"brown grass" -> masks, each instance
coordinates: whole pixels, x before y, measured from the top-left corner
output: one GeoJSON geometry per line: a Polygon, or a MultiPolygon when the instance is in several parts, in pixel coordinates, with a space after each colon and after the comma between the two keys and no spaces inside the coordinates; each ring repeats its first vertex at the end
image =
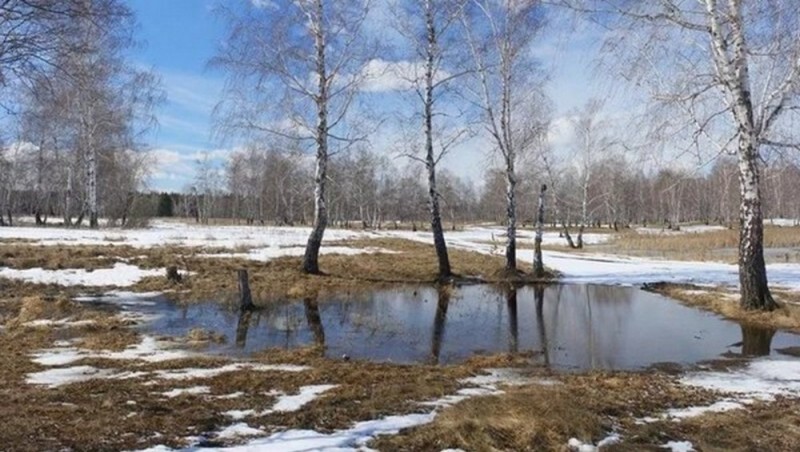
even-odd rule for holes
{"type": "MultiPolygon", "coordinates": [[[[735,262],[738,245],[738,230],[717,230],[713,231],[670,235],[652,234],[641,234],[633,231],[617,235],[610,243],[596,246],[593,248],[607,252],[621,254],[664,258],[678,260],[698,260],[703,261],[714,260],[735,262]]],[[[800,228],[786,228],[765,226],[764,248],[776,248],[800,248],[800,228]]],[[[767,252],[767,260],[771,262],[800,262],[800,250],[788,250],[781,253],[771,254],[767,252]]]]}
{"type": "MultiPolygon", "coordinates": [[[[436,281],[438,268],[433,246],[400,239],[382,239],[343,242],[338,244],[356,247],[379,247],[393,250],[395,254],[379,253],[350,256],[340,255],[320,255],[320,265],[323,275],[307,275],[301,271],[301,257],[284,257],[261,263],[241,259],[197,257],[184,257],[177,259],[170,255],[151,255],[134,263],[145,262],[147,266],[165,266],[180,261],[180,270],[192,272],[179,287],[162,278],[148,278],[137,284],[136,289],[145,291],[178,289],[176,296],[186,300],[235,299],[237,291],[236,270],[248,269],[251,288],[256,303],[288,297],[292,298],[315,297],[322,294],[339,293],[353,294],[400,284],[428,284],[436,281]]],[[[509,276],[503,269],[504,262],[501,257],[460,250],[452,249],[450,255],[453,271],[462,278],[475,279],[486,282],[532,282],[537,280],[529,275],[529,266],[521,265],[521,272],[509,276]]]]}
{"type": "Polygon", "coordinates": [[[754,311],[742,309],[739,304],[738,292],[733,292],[729,289],[720,287],[716,288],[700,287],[691,285],[663,283],[648,286],[652,290],[679,301],[684,304],[696,307],[716,313],[724,317],[743,324],[773,329],[782,329],[800,332],[800,306],[782,299],[781,292],[777,292],[773,294],[782,306],[771,312],[754,311]]]}
{"type": "Polygon", "coordinates": [[[744,409],[696,417],[677,422],[668,421],[631,427],[624,438],[624,442],[612,450],[630,451],[649,450],[655,446],[665,444],[669,439],[691,441],[695,450],[708,451],[796,451],[800,440],[800,411],[795,400],[779,400],[772,403],[757,403],[744,409]]]}
{"type": "Polygon", "coordinates": [[[380,450],[441,450],[447,448],[460,448],[468,450],[497,450],[520,451],[565,450],[567,442],[572,436],[586,442],[597,442],[620,424],[635,426],[634,418],[660,412],[674,406],[687,406],[712,400],[714,396],[707,391],[690,389],[677,384],[672,377],[659,373],[597,373],[556,377],[560,384],[550,385],[533,385],[507,388],[503,395],[470,399],[443,411],[432,424],[392,437],[380,438],[369,445],[380,450]]]}

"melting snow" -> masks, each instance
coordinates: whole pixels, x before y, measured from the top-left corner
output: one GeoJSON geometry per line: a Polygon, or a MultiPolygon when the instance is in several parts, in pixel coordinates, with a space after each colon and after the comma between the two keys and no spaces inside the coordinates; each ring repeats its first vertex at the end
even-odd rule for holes
{"type": "Polygon", "coordinates": [[[800,397],[800,360],[782,356],[780,357],[767,357],[754,360],[742,369],[725,372],[702,372],[690,374],[680,380],[684,384],[724,392],[735,393],[747,399],[768,400],[773,400],[775,396],[800,397]]]}
{"type": "Polygon", "coordinates": [[[245,423],[238,423],[227,427],[219,432],[216,436],[217,439],[229,439],[247,436],[254,436],[263,435],[265,432],[261,429],[251,427],[245,423]]]}
{"type": "Polygon", "coordinates": [[[743,403],[731,400],[722,400],[707,406],[696,406],[678,409],[671,409],[667,411],[667,417],[675,419],[681,419],[699,416],[708,413],[719,413],[742,408],[744,407],[743,403]]]}
{"type": "Polygon", "coordinates": [[[76,366],[64,368],[56,368],[34,373],[28,374],[26,381],[28,384],[45,385],[52,389],[63,385],[92,380],[93,379],[110,377],[113,373],[113,370],[105,369],[100,369],[90,366],[76,366]]]}
{"type": "Polygon", "coordinates": [[[621,438],[617,433],[613,433],[599,442],[595,445],[589,443],[585,443],[575,438],[571,438],[568,443],[569,448],[578,452],[595,452],[600,450],[604,447],[620,442],[621,438]]]}
{"type": "Polygon", "coordinates": [[[298,410],[315,399],[320,395],[336,387],[336,385],[313,385],[309,386],[300,387],[298,394],[292,395],[282,395],[269,411],[272,412],[292,412],[298,410]]]}
{"type": "Polygon", "coordinates": [[[50,270],[39,268],[24,269],[0,268],[0,278],[12,279],[41,284],[55,284],[65,286],[89,286],[93,287],[112,286],[127,287],[135,284],[145,277],[164,275],[165,269],[144,269],[124,263],[117,263],[111,268],[96,269],[90,272],[84,269],[72,269],[50,270]]]}
{"type": "Polygon", "coordinates": [[[234,363],[215,368],[188,368],[172,370],[159,370],[155,372],[157,378],[169,380],[183,380],[212,378],[225,373],[243,370],[249,370],[263,372],[271,371],[292,372],[299,372],[311,369],[307,366],[289,365],[282,365],[260,364],[242,362],[240,363],[234,363]]]}
{"type": "Polygon", "coordinates": [[[695,450],[692,443],[688,441],[681,441],[677,442],[675,441],[671,441],[662,446],[662,448],[669,449],[673,452],[692,452],[695,450]]]}
{"type": "MultiPolygon", "coordinates": [[[[376,436],[394,434],[403,429],[420,426],[433,421],[440,407],[450,406],[468,396],[462,395],[455,398],[445,398],[429,402],[422,405],[435,407],[432,411],[424,413],[416,413],[405,415],[389,416],[378,419],[356,423],[350,428],[329,433],[323,433],[311,430],[289,430],[275,433],[266,437],[253,439],[243,444],[214,449],[222,451],[278,451],[283,452],[321,450],[363,450],[363,446],[376,436]]],[[[473,388],[465,388],[461,391],[469,392],[473,395],[483,395],[487,393],[497,393],[496,385],[508,383],[514,384],[520,381],[520,377],[509,370],[495,369],[487,376],[464,379],[463,382],[478,382],[484,386],[473,388]]],[[[313,393],[318,394],[330,389],[330,385],[318,385],[302,388],[299,394],[292,399],[284,398],[273,407],[275,411],[281,405],[289,409],[299,409],[302,401],[313,393]],[[292,400],[291,404],[286,400],[292,400]]],[[[225,413],[235,419],[252,414],[248,411],[232,411],[225,413]]],[[[233,426],[237,429],[248,427],[247,424],[238,423],[233,426]]],[[[203,448],[191,447],[191,451],[208,450],[203,448]]],[[[165,451],[164,446],[156,446],[161,449],[147,449],[165,451]]]]}
{"type": "Polygon", "coordinates": [[[210,393],[210,388],[207,386],[194,386],[196,387],[182,388],[178,388],[162,393],[165,396],[169,398],[174,398],[183,395],[188,394],[193,395],[206,394],[210,393]]]}
{"type": "Polygon", "coordinates": [[[191,356],[189,352],[182,350],[165,350],[162,342],[150,336],[144,336],[139,344],[133,345],[119,352],[105,351],[96,352],[72,347],[62,347],[44,350],[34,353],[32,361],[45,366],[57,366],[69,364],[82,359],[93,358],[98,358],[116,360],[141,360],[147,362],[157,362],[185,358],[191,356]]]}

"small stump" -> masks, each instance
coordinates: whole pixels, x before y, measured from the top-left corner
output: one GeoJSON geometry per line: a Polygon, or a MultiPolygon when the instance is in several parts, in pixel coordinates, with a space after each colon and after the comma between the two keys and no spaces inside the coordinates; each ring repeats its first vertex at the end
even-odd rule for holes
{"type": "Polygon", "coordinates": [[[182,277],[180,273],[178,271],[177,266],[170,266],[167,268],[167,272],[166,276],[168,280],[169,281],[173,283],[181,283],[182,281],[182,277]]]}

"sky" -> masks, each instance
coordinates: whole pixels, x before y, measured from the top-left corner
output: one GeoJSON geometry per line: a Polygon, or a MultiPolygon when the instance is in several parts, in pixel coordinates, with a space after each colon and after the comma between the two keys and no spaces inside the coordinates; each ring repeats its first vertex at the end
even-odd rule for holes
{"type": "MultiPolygon", "coordinates": [[[[146,139],[155,166],[146,188],[158,191],[181,191],[191,185],[197,163],[205,155],[220,168],[235,146],[215,138],[212,133],[212,111],[223,96],[224,74],[207,66],[225,36],[225,24],[214,13],[214,8],[220,0],[128,0],[139,21],[138,37],[143,43],[131,56],[134,62],[159,74],[167,99],[156,111],[159,125],[146,139]]],[[[554,105],[554,128],[549,137],[554,146],[565,146],[569,139],[569,132],[564,125],[569,114],[602,89],[593,70],[597,44],[592,35],[565,28],[552,30],[545,37],[534,42],[531,50],[540,60],[551,77],[546,89],[554,105]]],[[[473,139],[454,149],[442,162],[443,167],[480,184],[487,165],[492,165],[492,155],[485,140],[473,139]]],[[[370,95],[374,102],[388,106],[401,105],[400,92],[390,84],[376,88],[370,95]]],[[[392,154],[391,143],[398,141],[397,130],[387,125],[371,139],[376,151],[392,154]]],[[[369,25],[376,33],[385,29],[380,13],[382,0],[378,0],[378,11],[369,25]]]]}

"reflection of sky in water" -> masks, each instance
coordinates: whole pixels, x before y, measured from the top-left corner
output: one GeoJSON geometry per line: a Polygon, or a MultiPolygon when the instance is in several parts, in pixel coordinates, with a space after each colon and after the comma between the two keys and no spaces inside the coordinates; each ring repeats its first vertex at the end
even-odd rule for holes
{"type": "MultiPolygon", "coordinates": [[[[456,362],[478,353],[517,351],[540,351],[547,348],[537,359],[563,369],[634,369],[661,362],[691,363],[714,358],[727,351],[738,353],[741,349],[733,345],[742,341],[742,330],[738,324],[723,320],[713,314],[686,307],[661,296],[636,289],[616,286],[558,285],[547,287],[538,303],[536,289],[528,286],[514,293],[488,286],[468,286],[453,290],[451,296],[440,301],[437,290],[427,287],[413,287],[378,292],[354,298],[336,297],[316,303],[292,302],[273,304],[251,315],[249,322],[240,324],[236,309],[212,303],[182,307],[163,300],[153,306],[143,306],[139,309],[159,312],[162,316],[146,328],[162,334],[182,335],[192,328],[203,328],[225,334],[228,342],[216,350],[223,353],[247,353],[270,347],[290,347],[313,344],[324,336],[327,355],[400,362],[431,362],[456,362]],[[236,343],[238,326],[239,339],[245,338],[244,345],[236,343]]],[[[800,345],[800,336],[780,332],[772,338],[772,349],[800,345]]]]}

